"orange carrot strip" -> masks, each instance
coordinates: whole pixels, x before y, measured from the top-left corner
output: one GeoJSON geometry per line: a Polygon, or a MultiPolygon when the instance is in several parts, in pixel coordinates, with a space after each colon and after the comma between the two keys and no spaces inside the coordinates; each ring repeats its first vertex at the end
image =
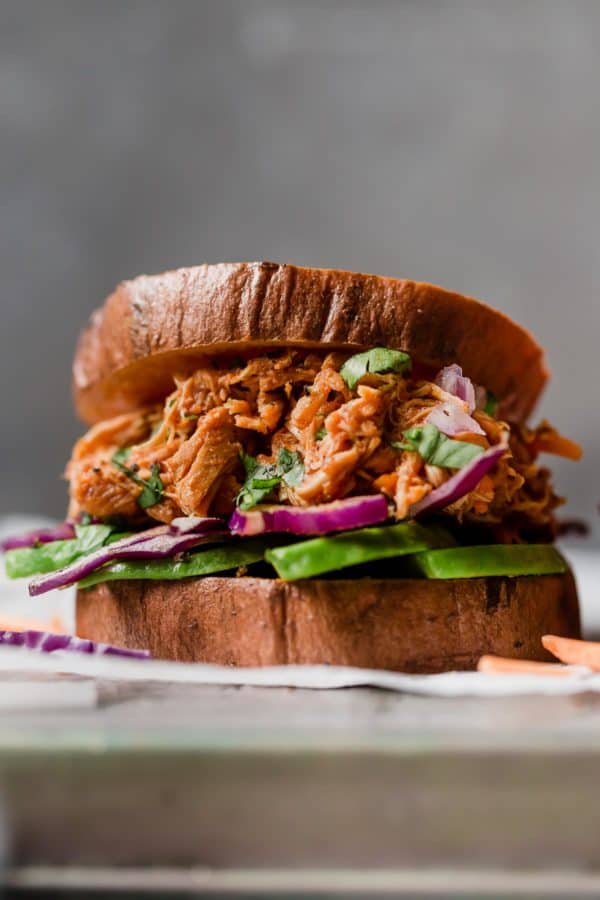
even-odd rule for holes
{"type": "Polygon", "coordinates": [[[47,631],[61,634],[66,633],[66,627],[61,619],[58,615],[54,615],[48,620],[31,619],[27,617],[4,616],[0,617],[0,629],[10,631],[18,632],[30,630],[47,631]]]}
{"type": "Polygon", "coordinates": [[[585,666],[595,671],[600,671],[600,643],[566,638],[553,635],[546,635],[542,637],[542,645],[561,661],[569,664],[585,666]]]}
{"type": "Polygon", "coordinates": [[[575,461],[581,460],[582,454],[582,449],[580,445],[573,441],[559,434],[538,437],[534,442],[534,447],[537,452],[545,452],[575,461]]]}
{"type": "Polygon", "coordinates": [[[480,658],[476,669],[480,672],[503,674],[526,674],[560,676],[566,676],[571,674],[571,670],[560,664],[501,657],[490,655],[485,655],[480,658]]]}

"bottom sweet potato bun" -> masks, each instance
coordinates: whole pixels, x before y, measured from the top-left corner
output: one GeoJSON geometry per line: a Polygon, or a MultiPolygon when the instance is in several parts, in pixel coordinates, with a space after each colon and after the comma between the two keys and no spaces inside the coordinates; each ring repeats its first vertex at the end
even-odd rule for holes
{"type": "Polygon", "coordinates": [[[479,658],[486,653],[541,661],[552,657],[542,646],[541,637],[548,632],[577,638],[581,632],[574,580],[569,572],[556,575],[445,580],[391,579],[306,580],[288,584],[275,579],[244,577],[210,577],[173,582],[121,581],[100,584],[77,592],[77,633],[83,637],[131,648],[147,648],[157,658],[241,666],[296,664],[331,664],[419,673],[475,668],[479,658]]]}

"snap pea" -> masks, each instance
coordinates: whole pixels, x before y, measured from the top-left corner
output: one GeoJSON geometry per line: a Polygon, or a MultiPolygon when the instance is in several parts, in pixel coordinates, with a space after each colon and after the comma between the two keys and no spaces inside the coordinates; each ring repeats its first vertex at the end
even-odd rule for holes
{"type": "Polygon", "coordinates": [[[409,559],[409,564],[412,569],[430,579],[450,579],[501,576],[537,575],[561,573],[568,571],[568,566],[561,554],[552,545],[509,544],[433,549],[417,553],[409,559]]]}
{"type": "Polygon", "coordinates": [[[176,580],[189,577],[209,575],[217,572],[231,570],[260,561],[264,558],[264,544],[259,540],[245,540],[234,544],[215,547],[199,552],[195,552],[180,560],[170,559],[118,561],[99,569],[79,582],[78,587],[85,588],[105,581],[143,579],[162,580],[176,580]]]}
{"type": "Polygon", "coordinates": [[[439,527],[421,525],[415,522],[404,522],[397,525],[365,528],[326,537],[316,538],[266,550],[265,557],[273,566],[281,578],[287,581],[302,579],[381,559],[404,556],[428,549],[452,544],[453,540],[445,530],[439,527]]]}

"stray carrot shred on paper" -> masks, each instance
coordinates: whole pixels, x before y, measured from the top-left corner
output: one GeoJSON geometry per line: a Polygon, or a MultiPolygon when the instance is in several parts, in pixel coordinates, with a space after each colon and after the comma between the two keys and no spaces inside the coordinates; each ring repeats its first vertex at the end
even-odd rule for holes
{"type": "Polygon", "coordinates": [[[559,663],[534,661],[521,659],[507,658],[491,655],[484,655],[478,660],[477,671],[487,673],[510,674],[526,674],[560,676],[567,676],[572,674],[572,670],[559,663]]]}
{"type": "Polygon", "coordinates": [[[542,637],[542,645],[562,662],[574,665],[584,666],[594,671],[600,671],[600,643],[575,639],[571,639],[553,635],[546,635],[542,637]]]}

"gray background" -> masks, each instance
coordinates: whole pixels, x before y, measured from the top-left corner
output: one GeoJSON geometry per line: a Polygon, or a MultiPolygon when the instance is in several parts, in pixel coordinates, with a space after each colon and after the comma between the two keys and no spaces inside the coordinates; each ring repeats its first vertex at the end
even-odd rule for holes
{"type": "Polygon", "coordinates": [[[559,486],[572,497],[569,510],[595,519],[600,487],[595,465],[600,449],[598,418],[600,311],[596,280],[600,219],[600,4],[593,2],[300,2],[268,0],[222,0],[218,2],[2,2],[0,7],[1,317],[0,372],[3,397],[0,511],[63,513],[65,490],[59,476],[79,427],[70,410],[70,362],[77,331],[118,279],[205,260],[266,259],[364,270],[429,280],[484,298],[531,327],[547,349],[554,377],[540,410],[586,447],[584,464],[556,463],[559,486]]]}

